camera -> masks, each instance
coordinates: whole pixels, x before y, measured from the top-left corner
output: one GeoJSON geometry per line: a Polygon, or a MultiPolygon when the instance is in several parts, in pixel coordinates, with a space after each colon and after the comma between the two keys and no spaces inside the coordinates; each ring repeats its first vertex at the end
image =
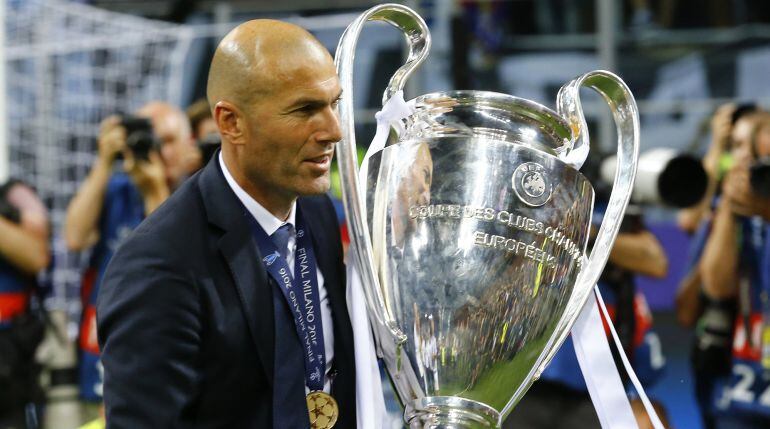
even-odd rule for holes
{"type": "MultiPolygon", "coordinates": [[[[639,204],[663,205],[676,208],[686,208],[698,203],[705,195],[708,183],[708,178],[700,160],[691,155],[679,153],[675,150],[666,148],[657,148],[645,152],[639,155],[637,173],[631,197],[632,202],[639,204]]],[[[617,162],[616,157],[612,156],[602,160],[599,170],[600,180],[606,184],[613,183],[617,162]]]]}
{"type": "MultiPolygon", "coordinates": [[[[770,198],[770,157],[763,157],[753,162],[749,167],[750,186],[753,193],[764,198],[770,198]]],[[[731,154],[724,154],[720,160],[718,174],[720,181],[733,166],[734,162],[731,154]]]]}
{"type": "Polygon", "coordinates": [[[17,181],[11,180],[0,186],[0,216],[12,222],[12,223],[19,224],[21,219],[20,216],[20,211],[7,200],[7,192],[17,181]]]}
{"type": "Polygon", "coordinates": [[[120,124],[126,131],[126,146],[132,153],[136,159],[148,160],[150,151],[158,151],[160,147],[160,143],[154,133],[152,123],[148,118],[139,117],[128,115],[122,117],[120,124]]]}
{"type": "Polygon", "coordinates": [[[753,192],[757,195],[766,198],[770,198],[770,157],[764,157],[754,162],[750,167],[750,182],[753,192]]]}

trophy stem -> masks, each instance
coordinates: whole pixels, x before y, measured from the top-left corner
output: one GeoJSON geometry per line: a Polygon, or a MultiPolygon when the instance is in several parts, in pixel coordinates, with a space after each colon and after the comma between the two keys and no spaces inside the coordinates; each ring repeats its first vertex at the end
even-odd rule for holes
{"type": "Polygon", "coordinates": [[[411,429],[487,429],[491,428],[496,429],[500,427],[500,414],[494,409],[480,402],[459,397],[447,396],[421,397],[413,401],[411,409],[405,415],[405,420],[411,429]]]}

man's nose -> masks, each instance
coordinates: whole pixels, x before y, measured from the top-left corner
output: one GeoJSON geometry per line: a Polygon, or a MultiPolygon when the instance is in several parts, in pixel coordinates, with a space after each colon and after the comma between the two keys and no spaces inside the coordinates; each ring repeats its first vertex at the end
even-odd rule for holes
{"type": "Polygon", "coordinates": [[[324,111],[322,128],[318,138],[319,142],[326,143],[337,143],[342,137],[339,116],[336,109],[329,106],[324,111]]]}

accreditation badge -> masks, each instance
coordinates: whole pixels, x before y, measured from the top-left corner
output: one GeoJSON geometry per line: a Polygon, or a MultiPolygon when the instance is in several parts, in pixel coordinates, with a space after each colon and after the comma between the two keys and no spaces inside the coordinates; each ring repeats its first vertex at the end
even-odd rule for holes
{"type": "Polygon", "coordinates": [[[335,399],[330,395],[323,391],[314,391],[309,393],[306,397],[309,414],[311,429],[328,429],[333,428],[338,418],[339,412],[338,405],[335,399]]]}

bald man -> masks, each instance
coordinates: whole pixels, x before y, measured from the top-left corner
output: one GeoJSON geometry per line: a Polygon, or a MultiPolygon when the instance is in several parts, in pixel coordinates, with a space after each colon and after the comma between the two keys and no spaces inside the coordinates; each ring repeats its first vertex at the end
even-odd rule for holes
{"type": "Polygon", "coordinates": [[[339,229],[332,203],[325,194],[330,185],[329,170],[335,144],[341,137],[336,107],[341,92],[333,61],[326,49],[309,32],[288,23],[260,19],[239,25],[220,42],[212,61],[208,82],[208,99],[222,139],[221,151],[138,227],[119,250],[107,270],[98,301],[98,330],[105,376],[104,395],[108,428],[300,428],[319,427],[352,428],[355,424],[355,372],[351,328],[345,302],[345,282],[339,229]]]}
{"type": "Polygon", "coordinates": [[[101,401],[101,373],[99,369],[99,351],[96,334],[95,301],[105,269],[114,252],[128,233],[167,198],[171,192],[195,166],[189,162],[197,153],[186,117],[180,109],[167,103],[155,101],[147,104],[134,113],[138,116],[149,119],[154,133],[160,144],[156,151],[149,152],[147,160],[136,159],[126,144],[126,132],[118,116],[110,116],[102,122],[98,143],[98,152],[89,174],[68,206],[64,228],[66,244],[70,250],[77,251],[93,248],[89,265],[84,276],[82,295],[84,298],[80,340],[81,351],[80,370],[81,396],[87,401],[98,405],[101,401]],[[122,168],[114,168],[116,159],[119,154],[123,155],[122,168]]]}

